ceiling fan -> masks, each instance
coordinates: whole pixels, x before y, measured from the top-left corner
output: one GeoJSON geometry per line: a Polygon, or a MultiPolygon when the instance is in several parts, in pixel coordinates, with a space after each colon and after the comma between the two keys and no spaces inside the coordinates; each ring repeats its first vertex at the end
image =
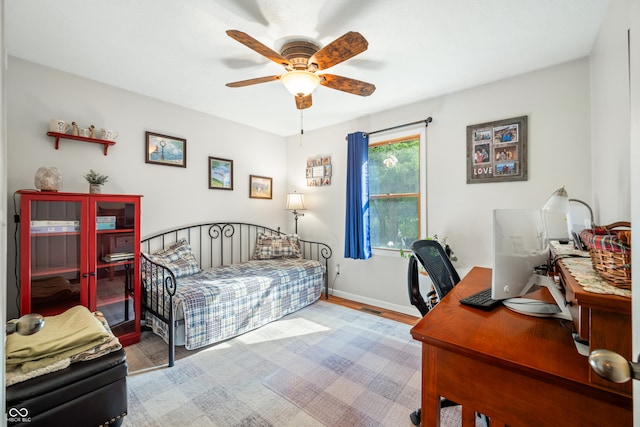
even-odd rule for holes
{"type": "Polygon", "coordinates": [[[239,81],[225,84],[229,87],[241,87],[278,80],[282,81],[285,86],[295,97],[296,107],[301,110],[312,106],[311,92],[319,85],[357,95],[364,96],[370,96],[375,90],[375,85],[366,82],[332,74],[317,74],[317,71],[325,70],[365,51],[369,44],[359,32],[348,32],[321,49],[314,42],[304,41],[292,41],[285,44],[279,53],[266,46],[246,33],[236,30],[227,30],[227,35],[274,62],[283,66],[286,70],[285,74],[268,76],[239,81]]]}

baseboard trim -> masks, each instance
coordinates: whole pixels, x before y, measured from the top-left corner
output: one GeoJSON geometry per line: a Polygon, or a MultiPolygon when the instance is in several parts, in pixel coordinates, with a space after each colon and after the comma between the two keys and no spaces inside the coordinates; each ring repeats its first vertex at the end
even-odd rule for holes
{"type": "Polygon", "coordinates": [[[329,293],[338,297],[357,302],[393,311],[400,313],[418,317],[421,315],[416,308],[412,306],[406,306],[390,303],[380,300],[369,298],[354,294],[337,290],[329,293]]]}

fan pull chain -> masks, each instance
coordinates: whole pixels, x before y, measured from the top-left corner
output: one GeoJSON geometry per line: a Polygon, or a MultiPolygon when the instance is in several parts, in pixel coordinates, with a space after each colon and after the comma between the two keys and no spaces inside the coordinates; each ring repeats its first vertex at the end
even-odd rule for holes
{"type": "Polygon", "coordinates": [[[303,127],[303,109],[300,109],[300,133],[299,146],[302,147],[302,141],[304,132],[303,127]]]}

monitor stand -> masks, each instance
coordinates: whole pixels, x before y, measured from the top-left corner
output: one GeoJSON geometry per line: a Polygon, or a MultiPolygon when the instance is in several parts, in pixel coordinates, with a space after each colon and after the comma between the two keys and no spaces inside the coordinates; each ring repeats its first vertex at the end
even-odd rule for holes
{"type": "Polygon", "coordinates": [[[526,315],[538,317],[550,317],[568,320],[573,320],[565,299],[562,293],[552,278],[545,275],[533,274],[530,279],[522,294],[525,295],[539,287],[546,287],[549,291],[554,299],[555,303],[551,303],[538,300],[519,297],[505,299],[503,302],[504,306],[516,312],[526,315]]]}

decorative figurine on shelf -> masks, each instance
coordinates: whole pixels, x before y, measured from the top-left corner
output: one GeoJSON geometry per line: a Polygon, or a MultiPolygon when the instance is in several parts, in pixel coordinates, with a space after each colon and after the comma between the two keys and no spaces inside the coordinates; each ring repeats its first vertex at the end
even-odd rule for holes
{"type": "Polygon", "coordinates": [[[84,177],[90,185],[90,190],[89,192],[93,194],[97,194],[101,193],[101,187],[104,183],[108,181],[108,176],[100,174],[92,169],[90,169],[89,173],[85,174],[84,177]]]}
{"type": "Polygon", "coordinates": [[[78,136],[79,134],[79,128],[75,121],[73,121],[71,127],[72,125],[72,133],[70,133],[74,136],[78,136]]]}
{"type": "Polygon", "coordinates": [[[71,125],[64,121],[65,120],[55,119],[51,119],[50,122],[50,131],[52,132],[65,134],[71,129],[71,125]]]}
{"type": "Polygon", "coordinates": [[[56,192],[62,189],[62,185],[63,181],[60,171],[55,167],[40,167],[37,171],[35,175],[35,184],[36,188],[42,191],[47,191],[56,192]]]}
{"type": "Polygon", "coordinates": [[[95,126],[94,125],[90,125],[89,128],[89,137],[92,138],[96,138],[95,126]]]}

